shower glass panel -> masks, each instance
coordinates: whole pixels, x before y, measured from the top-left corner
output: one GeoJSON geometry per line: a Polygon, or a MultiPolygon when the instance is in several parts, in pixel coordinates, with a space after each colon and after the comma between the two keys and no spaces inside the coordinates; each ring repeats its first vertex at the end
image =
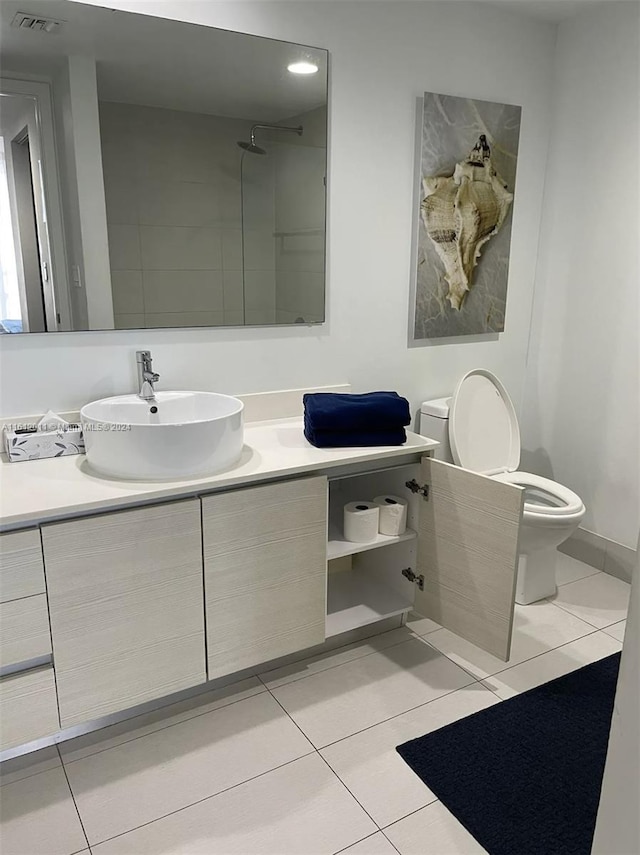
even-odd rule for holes
{"type": "Polygon", "coordinates": [[[258,139],[258,143],[267,153],[263,156],[248,151],[243,153],[241,167],[242,204],[243,272],[244,324],[318,323],[324,320],[325,218],[325,189],[326,145],[317,145],[313,139],[303,137],[299,140],[258,139]]]}

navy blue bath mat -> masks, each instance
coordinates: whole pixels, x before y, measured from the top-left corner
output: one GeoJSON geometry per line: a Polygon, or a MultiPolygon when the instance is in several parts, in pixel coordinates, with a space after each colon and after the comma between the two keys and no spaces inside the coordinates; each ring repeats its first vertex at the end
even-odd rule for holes
{"type": "Polygon", "coordinates": [[[397,752],[490,855],[590,855],[607,749],[620,657],[618,653],[398,747],[397,752]]]}

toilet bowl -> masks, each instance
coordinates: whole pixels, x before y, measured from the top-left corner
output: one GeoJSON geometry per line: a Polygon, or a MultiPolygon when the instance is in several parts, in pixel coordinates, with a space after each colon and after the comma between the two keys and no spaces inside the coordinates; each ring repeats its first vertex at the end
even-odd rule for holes
{"type": "Polygon", "coordinates": [[[556,591],[555,571],[557,547],[571,535],[584,516],[586,509],[580,497],[565,486],[546,478],[518,470],[520,459],[520,434],[515,410],[507,391],[496,376],[481,368],[467,373],[458,384],[453,396],[425,402],[421,406],[420,433],[442,443],[434,454],[437,458],[524,489],[524,503],[519,542],[519,561],[515,600],[521,604],[528,604],[553,595],[556,591]]]}

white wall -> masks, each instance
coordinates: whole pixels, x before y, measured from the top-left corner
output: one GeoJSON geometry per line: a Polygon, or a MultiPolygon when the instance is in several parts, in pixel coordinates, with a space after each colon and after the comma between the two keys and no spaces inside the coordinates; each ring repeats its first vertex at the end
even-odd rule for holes
{"type": "Polygon", "coordinates": [[[132,390],[135,382],[134,350],[151,348],[163,388],[202,388],[236,393],[352,381],[355,390],[394,388],[407,395],[415,407],[423,398],[447,394],[464,371],[480,365],[497,372],[518,400],[523,385],[549,128],[555,27],[478,3],[180,2],[176,0],[110,0],[109,6],[179,18],[328,48],[331,52],[329,168],[328,323],[320,327],[90,333],[2,337],[2,414],[11,415],[73,408],[92,398],[132,390]],[[413,207],[416,103],[425,90],[523,105],[519,168],[515,199],[506,331],[494,340],[407,348],[413,207]]]}
{"type": "Polygon", "coordinates": [[[547,474],[577,491],[588,508],[582,527],[632,548],[636,545],[639,518],[638,495],[640,472],[638,422],[639,241],[640,228],[639,187],[640,105],[639,62],[640,5],[636,3],[607,3],[606,7],[589,10],[559,26],[555,81],[555,107],[543,212],[543,226],[536,282],[536,302],[525,399],[524,440],[529,465],[541,474],[547,474]]]}

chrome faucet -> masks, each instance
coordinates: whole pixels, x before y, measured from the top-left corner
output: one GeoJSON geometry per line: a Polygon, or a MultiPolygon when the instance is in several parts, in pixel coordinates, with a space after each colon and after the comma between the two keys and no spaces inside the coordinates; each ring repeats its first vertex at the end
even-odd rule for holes
{"type": "Polygon", "coordinates": [[[160,379],[160,375],[152,371],[152,357],[150,351],[136,351],[136,356],[138,383],[138,397],[145,401],[155,401],[155,392],[153,384],[160,379]]]}

